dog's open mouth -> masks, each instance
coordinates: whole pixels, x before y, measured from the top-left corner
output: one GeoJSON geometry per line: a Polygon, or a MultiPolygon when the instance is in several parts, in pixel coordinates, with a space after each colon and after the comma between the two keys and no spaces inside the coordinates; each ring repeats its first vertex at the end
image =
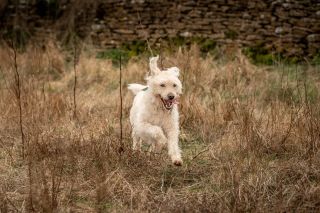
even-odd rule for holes
{"type": "Polygon", "coordinates": [[[163,105],[167,110],[171,110],[174,104],[178,104],[178,103],[177,99],[169,100],[164,99],[160,97],[161,101],[162,101],[163,105]]]}

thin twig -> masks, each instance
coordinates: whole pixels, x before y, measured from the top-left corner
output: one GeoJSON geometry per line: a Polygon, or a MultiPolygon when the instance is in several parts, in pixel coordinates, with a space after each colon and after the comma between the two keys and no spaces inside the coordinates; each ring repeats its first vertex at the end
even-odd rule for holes
{"type": "Polygon", "coordinates": [[[121,55],[120,54],[119,61],[119,72],[120,70],[119,77],[119,87],[120,103],[120,146],[119,151],[120,155],[124,150],[123,145],[123,128],[122,117],[123,105],[122,88],[122,67],[121,63],[122,63],[121,59],[121,55]]]}
{"type": "Polygon", "coordinates": [[[192,157],[191,161],[192,161],[199,156],[204,153],[210,150],[210,147],[207,148],[201,151],[194,156],[192,157]]]}
{"type": "Polygon", "coordinates": [[[73,114],[74,118],[78,124],[79,125],[80,133],[82,140],[85,141],[85,140],[81,124],[80,124],[77,112],[77,101],[76,97],[77,81],[77,64],[79,63],[81,51],[82,51],[82,47],[81,42],[79,46],[78,45],[76,38],[75,36],[73,41],[74,43],[74,59],[73,63],[74,75],[74,79],[73,96],[73,101],[74,105],[73,114]]]}
{"type": "Polygon", "coordinates": [[[19,110],[19,123],[21,136],[22,148],[22,156],[24,160],[25,154],[25,136],[23,128],[23,119],[22,110],[21,91],[21,81],[20,74],[18,70],[17,55],[17,50],[13,40],[12,39],[10,47],[13,51],[14,72],[15,72],[14,76],[15,82],[15,86],[16,86],[14,90],[16,98],[17,98],[19,110]]]}
{"type": "Polygon", "coordinates": [[[160,43],[160,55],[159,53],[160,57],[160,66],[161,70],[164,70],[163,65],[163,59],[162,55],[163,57],[162,50],[161,41],[160,43]]]}
{"type": "Polygon", "coordinates": [[[307,79],[308,81],[307,71],[308,70],[304,69],[304,80],[303,78],[304,89],[305,103],[307,108],[309,109],[309,105],[308,102],[309,104],[308,95],[308,90],[307,79]]]}
{"type": "Polygon", "coordinates": [[[74,59],[73,63],[74,75],[74,81],[73,94],[74,110],[74,117],[76,117],[77,107],[76,100],[76,96],[77,80],[77,65],[79,57],[78,54],[77,49],[77,45],[75,39],[74,40],[74,59]]]}

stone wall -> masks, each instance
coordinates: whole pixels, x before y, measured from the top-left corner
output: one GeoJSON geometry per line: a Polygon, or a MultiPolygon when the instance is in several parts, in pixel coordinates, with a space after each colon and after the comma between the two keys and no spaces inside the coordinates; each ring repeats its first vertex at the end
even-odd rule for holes
{"type": "Polygon", "coordinates": [[[9,0],[2,0],[6,2],[0,8],[1,33],[8,32],[13,25],[23,25],[34,35],[41,36],[75,30],[84,37],[90,38],[95,44],[105,47],[113,47],[126,42],[147,39],[151,42],[172,37],[203,37],[215,40],[219,44],[237,43],[243,46],[263,46],[270,50],[283,53],[289,56],[296,56],[315,55],[320,48],[320,0],[314,0],[191,0],[179,0],[175,1],[163,0],[98,0],[94,1],[74,0],[21,0],[16,4],[9,0]]]}

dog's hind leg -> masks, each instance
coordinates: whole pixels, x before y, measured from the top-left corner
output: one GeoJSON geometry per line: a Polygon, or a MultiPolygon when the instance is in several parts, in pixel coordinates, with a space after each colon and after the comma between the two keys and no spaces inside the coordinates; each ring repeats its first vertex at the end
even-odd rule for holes
{"type": "Polygon", "coordinates": [[[162,150],[165,145],[165,144],[162,143],[158,141],[152,140],[149,147],[148,152],[153,153],[151,152],[156,153],[160,154],[162,150]]]}
{"type": "Polygon", "coordinates": [[[132,131],[133,147],[132,146],[133,150],[140,151],[141,151],[141,140],[137,135],[135,131],[132,131]]]}
{"type": "Polygon", "coordinates": [[[151,145],[153,151],[157,152],[161,152],[162,149],[165,145],[167,141],[167,139],[164,134],[162,129],[159,127],[148,123],[144,123],[138,127],[140,128],[136,130],[143,141],[149,141],[149,142],[151,145]]]}

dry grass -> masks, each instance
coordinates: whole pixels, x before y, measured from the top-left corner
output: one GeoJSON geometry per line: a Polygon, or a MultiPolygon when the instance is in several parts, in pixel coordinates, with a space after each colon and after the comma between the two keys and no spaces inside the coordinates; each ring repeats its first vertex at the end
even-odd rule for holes
{"type": "Polygon", "coordinates": [[[131,149],[130,128],[128,116],[132,95],[127,92],[125,85],[130,82],[142,82],[147,68],[148,58],[132,59],[123,70],[124,106],[124,153],[119,155],[119,70],[110,61],[97,59],[88,52],[82,53],[77,66],[77,77],[78,87],[76,92],[78,119],[73,117],[73,84],[74,80],[72,62],[66,62],[70,56],[51,42],[46,51],[32,46],[24,53],[18,54],[17,63],[21,79],[22,124],[25,138],[25,156],[23,160],[19,116],[19,102],[15,94],[17,87],[14,78],[14,67],[11,49],[3,47],[0,52],[1,61],[0,70],[0,212],[22,211],[51,212],[128,212],[159,212],[274,211],[284,211],[315,212],[320,210],[320,112],[318,91],[319,87],[319,70],[315,67],[290,66],[256,67],[250,64],[244,56],[237,54],[226,62],[214,60],[210,57],[203,59],[196,47],[165,55],[164,67],[175,65],[181,68],[184,87],[184,95],[181,101],[181,142],[185,164],[180,168],[172,166],[165,152],[159,155],[148,155],[144,153],[134,153],[131,149]]]}

